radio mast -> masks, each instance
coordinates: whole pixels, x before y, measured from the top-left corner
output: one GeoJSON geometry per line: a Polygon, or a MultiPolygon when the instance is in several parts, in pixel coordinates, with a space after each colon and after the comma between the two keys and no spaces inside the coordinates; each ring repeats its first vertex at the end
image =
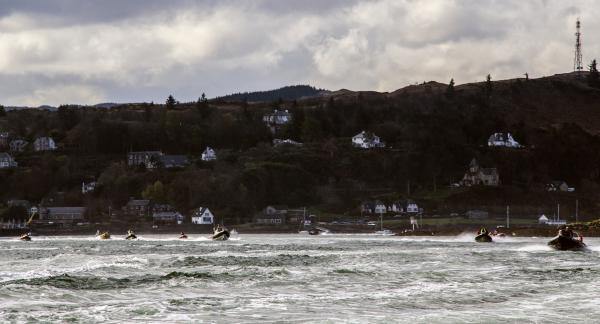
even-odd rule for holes
{"type": "Polygon", "coordinates": [[[575,50],[574,67],[574,71],[579,72],[583,70],[582,60],[581,39],[581,30],[580,32],[581,26],[580,19],[578,18],[576,22],[576,31],[575,35],[576,37],[575,50]]]}

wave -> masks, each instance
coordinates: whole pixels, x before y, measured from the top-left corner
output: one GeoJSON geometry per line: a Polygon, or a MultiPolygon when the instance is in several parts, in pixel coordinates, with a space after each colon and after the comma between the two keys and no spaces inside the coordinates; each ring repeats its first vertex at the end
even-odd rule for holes
{"type": "Polygon", "coordinates": [[[95,290],[124,289],[142,285],[183,278],[184,279],[228,280],[234,276],[227,273],[216,273],[216,274],[204,272],[180,272],[176,271],[163,275],[146,275],[134,277],[117,278],[111,277],[85,276],[77,276],[66,274],[61,275],[26,279],[21,279],[3,282],[0,286],[18,285],[39,286],[49,286],[62,289],[85,290],[95,290]]]}
{"type": "Polygon", "coordinates": [[[294,266],[305,266],[326,263],[336,260],[339,256],[327,255],[314,256],[304,255],[279,254],[275,256],[245,257],[238,256],[214,257],[186,257],[182,260],[175,261],[172,265],[174,267],[207,266],[207,265],[224,266],[246,266],[269,267],[294,266]]]}

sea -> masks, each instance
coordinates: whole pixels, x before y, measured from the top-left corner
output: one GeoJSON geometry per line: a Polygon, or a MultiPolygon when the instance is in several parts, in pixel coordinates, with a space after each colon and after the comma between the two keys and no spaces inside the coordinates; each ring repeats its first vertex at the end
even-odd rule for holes
{"type": "Polygon", "coordinates": [[[246,235],[242,233],[228,241],[213,241],[201,235],[190,235],[189,240],[179,240],[176,235],[140,235],[139,240],[129,241],[119,237],[105,240],[82,236],[33,237],[32,241],[24,242],[11,238],[0,238],[0,323],[7,323],[304,323],[557,323],[561,322],[600,323],[600,238],[585,238],[590,249],[579,252],[555,251],[547,247],[548,238],[500,238],[492,243],[475,243],[471,234],[448,237],[413,237],[362,235],[326,235],[312,236],[297,234],[263,235],[246,235]]]}

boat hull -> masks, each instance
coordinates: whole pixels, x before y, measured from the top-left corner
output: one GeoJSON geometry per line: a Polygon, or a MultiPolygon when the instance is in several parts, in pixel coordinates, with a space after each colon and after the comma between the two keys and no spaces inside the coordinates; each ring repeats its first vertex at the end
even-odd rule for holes
{"type": "Polygon", "coordinates": [[[478,242],[483,243],[487,243],[492,242],[492,237],[490,235],[486,234],[480,234],[475,237],[475,241],[478,242]]]}
{"type": "Polygon", "coordinates": [[[128,240],[132,240],[137,239],[137,236],[135,234],[131,234],[129,235],[124,239],[128,240]]]}
{"type": "Polygon", "coordinates": [[[586,245],[582,242],[578,240],[571,238],[560,236],[555,237],[555,238],[548,242],[548,245],[552,248],[556,250],[565,251],[571,250],[572,251],[582,250],[586,248],[586,245]]]}
{"type": "Polygon", "coordinates": [[[225,230],[224,230],[214,234],[212,237],[213,240],[224,241],[229,239],[230,235],[229,231],[225,230]]]}

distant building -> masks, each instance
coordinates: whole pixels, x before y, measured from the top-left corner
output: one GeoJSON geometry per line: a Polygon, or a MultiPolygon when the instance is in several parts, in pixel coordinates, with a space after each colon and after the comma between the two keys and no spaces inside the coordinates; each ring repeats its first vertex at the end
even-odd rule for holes
{"type": "Polygon", "coordinates": [[[212,148],[207,146],[201,155],[202,162],[203,161],[213,161],[217,159],[216,153],[212,148]]]}
{"type": "Polygon", "coordinates": [[[489,217],[489,213],[487,211],[477,210],[470,210],[466,212],[466,216],[470,219],[486,219],[489,217]]]}
{"type": "Polygon", "coordinates": [[[406,213],[410,213],[413,214],[421,212],[418,206],[417,203],[410,199],[406,201],[406,205],[405,209],[406,213]]]}
{"type": "Polygon", "coordinates": [[[269,126],[278,126],[283,125],[288,123],[292,120],[292,116],[289,112],[288,110],[280,110],[276,109],[272,112],[274,113],[266,114],[263,117],[263,122],[269,126]]]}
{"type": "Polygon", "coordinates": [[[514,139],[510,133],[493,133],[488,139],[488,146],[492,147],[496,147],[501,146],[499,147],[517,148],[521,148],[522,146],[515,140],[514,139]]]}
{"type": "Polygon", "coordinates": [[[538,223],[541,224],[547,224],[549,220],[543,213],[538,219],[538,223]]]}
{"type": "Polygon", "coordinates": [[[89,193],[94,191],[96,186],[96,182],[94,181],[88,183],[82,182],[82,193],[84,194],[89,193]]]}
{"type": "Polygon", "coordinates": [[[7,153],[0,153],[0,169],[17,167],[18,165],[16,161],[14,160],[12,156],[7,153]]]}
{"type": "Polygon", "coordinates": [[[129,216],[141,217],[145,217],[149,215],[151,205],[150,200],[138,199],[133,199],[132,197],[126,205],[122,208],[124,213],[129,216]]]}
{"type": "Polygon", "coordinates": [[[277,147],[284,145],[301,146],[304,144],[290,139],[273,139],[273,144],[276,148],[277,147]]]}
{"type": "Polygon", "coordinates": [[[499,175],[496,168],[481,168],[475,158],[472,160],[467,171],[460,182],[464,186],[484,185],[487,186],[498,186],[500,183],[499,175]]]}
{"type": "Polygon", "coordinates": [[[0,149],[4,149],[4,148],[8,147],[9,141],[9,133],[7,132],[0,132],[0,149]]]}
{"type": "Polygon", "coordinates": [[[255,216],[255,224],[276,225],[281,225],[286,223],[286,220],[288,211],[287,207],[283,206],[267,206],[262,212],[255,216]]]}
{"type": "Polygon", "coordinates": [[[85,207],[41,207],[39,212],[39,222],[49,224],[57,224],[65,226],[73,225],[75,223],[84,220],[84,216],[86,209],[85,207]]]}
{"type": "Polygon", "coordinates": [[[193,214],[191,218],[191,220],[192,224],[203,225],[213,224],[214,222],[214,216],[212,213],[208,208],[204,207],[199,207],[193,214]]]}
{"type": "Polygon", "coordinates": [[[153,223],[157,225],[179,225],[183,224],[184,219],[183,215],[176,211],[165,211],[163,212],[154,212],[152,216],[153,218],[153,223]]]}
{"type": "Polygon", "coordinates": [[[385,143],[381,142],[379,137],[374,134],[375,133],[363,131],[352,138],[352,142],[353,146],[360,148],[366,149],[382,147],[385,147],[385,143]]]}
{"type": "Polygon", "coordinates": [[[569,191],[569,187],[567,183],[564,181],[553,181],[547,184],[546,185],[546,190],[550,192],[562,191],[565,192],[569,191]]]}
{"type": "Polygon", "coordinates": [[[54,141],[51,137],[40,137],[35,140],[33,144],[34,146],[34,151],[52,151],[57,149],[56,145],[54,141]]]}
{"type": "Polygon", "coordinates": [[[152,169],[157,167],[163,154],[161,151],[140,151],[136,152],[129,152],[127,157],[128,165],[132,167],[139,166],[143,166],[148,169],[152,169]]]}
{"type": "Polygon", "coordinates": [[[402,202],[398,201],[392,203],[387,206],[387,211],[393,213],[402,213],[404,212],[404,208],[402,202]]]}
{"type": "Polygon", "coordinates": [[[371,214],[383,214],[387,213],[387,207],[383,202],[379,200],[374,200],[376,201],[369,201],[365,202],[362,204],[361,209],[362,213],[371,214]]]}
{"type": "Polygon", "coordinates": [[[11,152],[23,152],[28,144],[28,142],[24,140],[20,139],[15,139],[17,140],[14,140],[9,143],[9,148],[11,152]]]}
{"type": "Polygon", "coordinates": [[[170,168],[183,168],[189,165],[189,161],[187,157],[184,155],[163,155],[159,157],[160,164],[165,168],[169,169],[170,168]]]}

